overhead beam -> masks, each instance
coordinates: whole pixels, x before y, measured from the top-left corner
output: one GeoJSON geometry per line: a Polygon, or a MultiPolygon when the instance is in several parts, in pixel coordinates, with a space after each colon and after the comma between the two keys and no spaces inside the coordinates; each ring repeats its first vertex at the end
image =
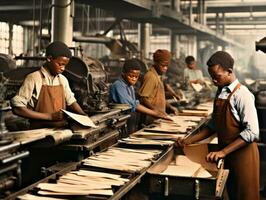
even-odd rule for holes
{"type": "MultiPolygon", "coordinates": [[[[213,13],[232,12],[265,12],[266,8],[266,1],[264,2],[229,2],[231,1],[220,3],[213,1],[212,2],[208,1],[206,3],[206,13],[213,13]]],[[[195,3],[191,5],[193,5],[193,13],[197,13],[197,8],[195,3]]]]}
{"type": "Polygon", "coordinates": [[[192,23],[189,22],[189,19],[183,16],[179,13],[167,7],[162,6],[159,4],[157,4],[150,0],[142,1],[143,0],[128,0],[112,1],[116,4],[111,6],[106,4],[106,1],[102,0],[77,0],[87,4],[91,4],[94,6],[98,6],[101,8],[105,8],[113,11],[116,16],[118,17],[135,21],[142,23],[146,22],[147,23],[157,24],[157,25],[171,29],[172,31],[181,30],[185,30],[185,32],[193,33],[199,35],[206,35],[210,38],[215,38],[216,41],[233,44],[237,46],[241,46],[241,45],[223,35],[219,34],[205,26],[194,22],[192,23]],[[124,5],[127,4],[127,9],[123,10],[124,5]],[[118,1],[121,4],[117,4],[118,1]],[[143,1],[145,4],[142,4],[143,1]]]}
{"type": "MultiPolygon", "coordinates": [[[[255,17],[249,16],[251,17],[234,17],[226,18],[224,21],[220,20],[219,23],[221,25],[225,24],[226,25],[265,25],[266,23],[266,17],[255,17]]],[[[214,18],[208,18],[207,20],[207,24],[210,25],[216,25],[216,19],[214,18]]]]}

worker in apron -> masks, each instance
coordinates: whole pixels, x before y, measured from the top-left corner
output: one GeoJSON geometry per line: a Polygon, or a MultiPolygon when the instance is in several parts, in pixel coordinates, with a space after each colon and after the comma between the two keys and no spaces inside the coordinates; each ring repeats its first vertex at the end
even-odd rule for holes
{"type": "MultiPolygon", "coordinates": [[[[163,113],[165,116],[166,112],[166,108],[167,108],[172,112],[176,114],[178,113],[177,109],[166,102],[165,95],[165,86],[163,81],[162,80],[162,76],[167,70],[170,62],[171,56],[170,52],[167,50],[162,49],[158,49],[153,55],[153,58],[154,64],[148,71],[144,76],[142,84],[138,92],[138,94],[140,98],[140,102],[145,106],[153,110],[158,110],[156,111],[163,113]]],[[[153,117],[147,116],[146,117],[146,124],[147,124],[151,123],[154,119],[153,117]]]]}
{"type": "Polygon", "coordinates": [[[72,111],[79,114],[86,115],[77,102],[66,78],[62,74],[71,57],[71,52],[65,43],[55,41],[46,47],[46,54],[47,60],[40,69],[32,73],[28,74],[16,95],[11,101],[13,112],[22,117],[30,119],[30,128],[56,127],[64,127],[68,124],[61,109],[69,108],[72,111]]]}
{"type": "Polygon", "coordinates": [[[161,112],[157,112],[157,110],[152,110],[139,103],[139,100],[136,99],[135,94],[134,86],[137,82],[140,75],[140,66],[141,68],[139,61],[136,59],[128,59],[130,60],[126,60],[123,66],[122,70],[121,77],[117,80],[110,86],[109,101],[110,103],[121,104],[126,104],[130,105],[131,109],[130,117],[127,122],[127,128],[128,134],[130,134],[138,130],[138,117],[137,112],[152,116],[156,118],[161,118],[168,119],[166,113],[164,116],[161,112]]]}
{"type": "Polygon", "coordinates": [[[214,104],[214,108],[211,120],[209,122],[206,128],[205,128],[198,133],[187,138],[178,140],[178,144],[182,146],[197,142],[206,138],[217,132],[219,151],[209,153],[206,158],[209,162],[216,162],[220,159],[225,159],[225,168],[229,168],[229,176],[227,182],[227,189],[230,200],[260,200],[259,189],[259,154],[256,142],[259,138],[259,129],[256,109],[255,107],[253,94],[244,86],[240,84],[233,71],[234,60],[229,53],[222,51],[218,51],[211,56],[207,63],[209,73],[214,83],[218,88],[214,104]]]}

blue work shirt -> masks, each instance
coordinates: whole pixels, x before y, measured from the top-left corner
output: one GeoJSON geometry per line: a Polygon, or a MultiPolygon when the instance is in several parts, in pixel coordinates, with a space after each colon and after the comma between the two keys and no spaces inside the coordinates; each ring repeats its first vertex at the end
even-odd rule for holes
{"type": "MultiPolygon", "coordinates": [[[[240,133],[240,137],[247,142],[250,143],[259,139],[259,128],[256,107],[255,109],[254,97],[252,93],[243,85],[241,85],[241,87],[232,95],[230,99],[231,111],[237,122],[241,124],[241,127],[243,127],[243,129],[240,133]]],[[[227,99],[231,92],[232,92],[239,82],[237,79],[236,80],[229,85],[230,86],[225,86],[221,91],[217,93],[218,98],[223,99],[227,99]]],[[[216,123],[213,118],[209,121],[208,126],[211,130],[215,130],[215,123],[216,123]]]]}
{"type": "Polygon", "coordinates": [[[134,112],[136,111],[136,108],[140,101],[136,100],[134,88],[131,84],[130,86],[122,77],[117,80],[110,86],[109,101],[109,102],[121,104],[129,104],[131,107],[131,111],[134,112]]]}

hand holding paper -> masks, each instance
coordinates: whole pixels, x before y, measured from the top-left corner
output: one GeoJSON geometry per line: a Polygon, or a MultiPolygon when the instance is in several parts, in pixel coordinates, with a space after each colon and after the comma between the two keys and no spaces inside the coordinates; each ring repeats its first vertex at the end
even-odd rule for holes
{"type": "Polygon", "coordinates": [[[96,128],[99,127],[94,124],[94,123],[88,116],[77,114],[67,111],[63,109],[60,109],[71,118],[84,126],[87,126],[91,127],[96,128]]]}

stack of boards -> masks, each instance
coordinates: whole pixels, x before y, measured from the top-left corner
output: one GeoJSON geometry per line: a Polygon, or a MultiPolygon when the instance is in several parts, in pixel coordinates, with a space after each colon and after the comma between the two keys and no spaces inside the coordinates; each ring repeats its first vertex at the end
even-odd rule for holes
{"type": "Polygon", "coordinates": [[[70,197],[66,199],[68,199],[74,196],[100,195],[108,196],[112,196],[113,192],[112,187],[115,186],[121,186],[130,180],[129,179],[120,177],[121,175],[109,173],[100,172],[85,170],[82,169],[77,171],[72,171],[62,176],[58,179],[56,183],[41,183],[36,186],[40,190],[37,192],[39,196],[30,194],[26,194],[18,197],[18,199],[27,200],[42,198],[48,199],[57,196],[59,199],[59,196],[70,197]],[[46,197],[51,196],[53,197],[46,197]]]}
{"type": "Polygon", "coordinates": [[[178,138],[182,138],[192,130],[196,128],[203,120],[212,113],[213,107],[212,102],[208,102],[198,105],[196,108],[192,109],[185,109],[180,112],[179,115],[173,116],[169,116],[172,120],[173,121],[161,120],[157,120],[153,127],[149,128],[145,128],[131,135],[131,138],[140,138],[160,140],[174,140],[174,141],[178,138]]]}
{"type": "Polygon", "coordinates": [[[190,109],[185,109],[181,110],[181,113],[180,111],[179,115],[190,116],[197,116],[206,117],[210,115],[212,113],[213,109],[213,103],[211,102],[207,102],[205,103],[199,104],[196,108],[190,109]]]}
{"type": "Polygon", "coordinates": [[[136,149],[120,148],[116,147],[112,147],[107,150],[107,151],[91,156],[86,159],[83,160],[83,165],[93,167],[98,167],[106,169],[110,169],[128,172],[133,173],[137,173],[148,167],[152,164],[152,159],[158,156],[161,152],[161,150],[136,149]]]}
{"type": "Polygon", "coordinates": [[[72,171],[62,176],[58,179],[56,183],[41,183],[36,186],[39,190],[36,195],[30,194],[26,194],[18,197],[18,199],[26,200],[51,199],[51,200],[60,198],[60,196],[70,199],[75,196],[99,195],[104,196],[111,196],[114,194],[113,189],[114,185],[120,187],[124,185],[130,180],[126,178],[121,177],[121,175],[114,173],[99,172],[94,170],[100,169],[99,171],[109,170],[126,172],[133,173],[138,173],[150,166],[152,163],[152,159],[158,156],[161,152],[161,150],[135,149],[131,149],[114,147],[110,147],[107,151],[98,153],[86,159],[84,159],[82,165],[83,169],[76,171],[72,171]],[[94,171],[88,169],[93,167],[94,171]]]}
{"type": "Polygon", "coordinates": [[[154,127],[149,128],[145,128],[137,132],[132,134],[131,137],[142,138],[150,139],[163,140],[175,140],[178,138],[183,137],[190,131],[196,128],[201,121],[204,120],[204,117],[194,116],[181,116],[177,115],[179,116],[173,116],[170,118],[174,121],[158,120],[154,126],[154,127]]]}
{"type": "MultiPolygon", "coordinates": [[[[84,169],[67,173],[59,178],[56,183],[41,183],[36,186],[39,190],[37,195],[30,194],[26,194],[18,197],[18,199],[27,200],[58,200],[63,198],[70,199],[75,196],[99,195],[109,197],[113,195],[113,186],[122,186],[131,180],[121,177],[121,175],[114,173],[98,172],[94,170],[101,169],[98,171],[111,170],[132,173],[140,173],[146,169],[152,164],[152,160],[160,155],[162,151],[157,149],[135,149],[114,147],[110,147],[107,151],[98,153],[83,160],[82,163],[84,169]],[[94,171],[89,170],[93,167],[94,171]]],[[[162,120],[158,120],[153,128],[145,128],[133,134],[128,138],[121,139],[120,142],[124,143],[133,144],[172,145],[177,138],[185,136],[190,130],[195,128],[205,117],[211,113],[212,104],[208,103],[206,104],[202,104],[197,108],[199,112],[204,112],[204,114],[194,113],[194,115],[186,111],[180,115],[172,117],[173,122],[162,120]]],[[[194,163],[192,168],[191,162],[184,161],[185,158],[180,158],[185,162],[184,170],[190,170],[187,176],[195,176],[195,173],[203,177],[209,177],[210,175],[205,171],[203,172],[199,171],[200,166],[194,163]]],[[[180,162],[170,164],[163,174],[176,175],[171,173],[177,173],[178,170],[170,168],[175,168],[180,165],[180,162]]],[[[48,133],[47,129],[43,133],[48,133]]]]}

